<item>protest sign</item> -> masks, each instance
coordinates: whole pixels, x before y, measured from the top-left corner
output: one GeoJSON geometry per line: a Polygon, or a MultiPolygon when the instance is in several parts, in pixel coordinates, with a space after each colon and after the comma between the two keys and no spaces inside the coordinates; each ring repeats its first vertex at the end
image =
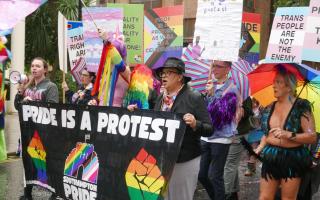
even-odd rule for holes
{"type": "Polygon", "coordinates": [[[183,42],[183,5],[178,5],[180,6],[157,8],[153,9],[148,9],[145,11],[144,24],[144,60],[145,64],[151,68],[156,68],[163,65],[164,61],[169,57],[176,57],[180,58],[182,54],[183,42]]]}
{"type": "Polygon", "coordinates": [[[240,57],[250,63],[251,66],[256,65],[257,65],[259,61],[260,49],[260,44],[261,22],[261,18],[260,14],[244,12],[242,18],[242,34],[240,44],[239,57],[240,57]]]}
{"type": "Polygon", "coordinates": [[[131,65],[139,63],[143,63],[143,30],[144,26],[143,22],[144,18],[144,5],[142,4],[116,4],[108,3],[107,5],[108,7],[123,8],[123,12],[124,16],[123,19],[123,33],[126,46],[128,55],[127,56],[127,62],[130,66],[131,65]]]}
{"type": "MultiPolygon", "coordinates": [[[[65,73],[67,73],[67,20],[60,11],[59,13],[58,11],[58,46],[59,64],[59,68],[65,73]]],[[[64,79],[63,81],[65,81],[64,79]]]]}
{"type": "Polygon", "coordinates": [[[116,199],[127,200],[161,199],[166,186],[169,180],[179,152],[185,129],[185,124],[182,119],[182,115],[165,112],[157,112],[149,110],[139,110],[131,113],[126,109],[122,108],[53,104],[33,102],[28,104],[22,104],[19,111],[20,126],[22,131],[22,144],[23,160],[25,171],[26,183],[39,185],[48,189],[65,199],[116,199]]]}
{"type": "Polygon", "coordinates": [[[84,69],[85,69],[86,65],[85,58],[83,57],[81,57],[77,60],[76,61],[75,65],[71,71],[71,73],[73,77],[80,86],[82,84],[81,79],[81,74],[84,69]]]}
{"type": "Polygon", "coordinates": [[[67,23],[68,29],[67,34],[68,38],[67,42],[69,59],[70,63],[71,71],[73,70],[76,65],[78,59],[86,57],[85,56],[85,50],[83,32],[83,26],[82,22],[72,21],[68,21],[68,25],[67,23]]]}
{"type": "Polygon", "coordinates": [[[266,62],[275,63],[301,63],[301,58],[305,31],[305,27],[306,17],[308,13],[308,7],[292,7],[288,8],[278,8],[274,19],[267,52],[266,58],[266,62]]]}
{"type": "Polygon", "coordinates": [[[302,56],[302,60],[312,61],[316,62],[320,62],[320,1],[318,0],[311,0],[310,2],[309,11],[309,15],[307,18],[304,42],[302,56]]]}
{"type": "Polygon", "coordinates": [[[230,61],[237,61],[239,52],[241,32],[241,25],[243,2],[242,0],[227,0],[223,1],[219,0],[198,0],[198,4],[195,27],[194,38],[194,45],[196,42],[198,36],[199,40],[199,44],[202,50],[201,58],[206,59],[210,59],[230,61]]]}
{"type": "Polygon", "coordinates": [[[123,29],[123,12],[122,8],[117,8],[95,7],[90,7],[86,9],[82,8],[82,14],[84,34],[86,55],[85,55],[86,65],[89,71],[96,72],[98,69],[103,47],[103,41],[99,37],[98,31],[95,25],[97,23],[98,28],[102,30],[106,31],[108,36],[112,37],[116,34],[121,34],[123,29]],[[94,21],[91,20],[91,15],[94,21]]]}

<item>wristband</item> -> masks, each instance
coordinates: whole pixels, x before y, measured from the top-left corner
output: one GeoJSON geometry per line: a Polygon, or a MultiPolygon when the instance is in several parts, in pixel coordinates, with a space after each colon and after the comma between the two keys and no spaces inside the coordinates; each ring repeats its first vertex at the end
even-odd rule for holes
{"type": "Polygon", "coordinates": [[[291,136],[290,139],[295,139],[296,137],[296,132],[291,132],[291,136]]]}

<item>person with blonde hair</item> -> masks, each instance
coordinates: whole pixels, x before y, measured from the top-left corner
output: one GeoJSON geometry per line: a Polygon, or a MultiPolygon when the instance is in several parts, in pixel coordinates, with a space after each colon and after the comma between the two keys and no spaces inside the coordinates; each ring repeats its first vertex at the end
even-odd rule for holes
{"type": "Polygon", "coordinates": [[[312,164],[312,158],[306,144],[311,144],[316,142],[315,122],[311,106],[309,101],[296,96],[297,79],[294,74],[287,70],[281,63],[276,66],[277,71],[273,83],[274,95],[277,100],[265,108],[262,114],[261,122],[261,126],[264,133],[260,145],[256,148],[256,153],[261,153],[263,160],[261,172],[260,189],[260,200],[265,200],[274,199],[275,194],[279,186],[281,186],[281,199],[290,200],[296,199],[301,181],[301,177],[309,170],[312,164]]]}

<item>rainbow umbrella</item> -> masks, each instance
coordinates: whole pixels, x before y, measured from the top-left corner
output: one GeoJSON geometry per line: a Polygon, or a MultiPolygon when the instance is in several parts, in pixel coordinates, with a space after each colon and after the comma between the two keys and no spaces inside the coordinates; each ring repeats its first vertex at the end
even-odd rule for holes
{"type": "MultiPolygon", "coordinates": [[[[212,61],[208,60],[198,59],[193,59],[191,56],[189,47],[188,49],[187,47],[183,54],[182,59],[185,63],[186,69],[186,75],[192,78],[190,85],[195,89],[202,93],[206,92],[205,91],[206,85],[208,79],[210,66],[212,61]]],[[[237,62],[233,62],[231,70],[229,76],[237,87],[241,93],[243,99],[246,99],[250,95],[249,86],[249,81],[246,75],[253,70],[252,66],[246,61],[240,58],[237,62]]]]}
{"type": "MultiPolygon", "coordinates": [[[[320,133],[320,72],[306,65],[302,64],[288,63],[284,63],[283,66],[289,71],[296,75],[298,83],[297,91],[298,97],[306,99],[310,101],[313,107],[313,113],[315,118],[316,126],[316,131],[320,133]]],[[[258,66],[255,70],[248,74],[249,81],[250,83],[251,95],[257,99],[264,107],[276,100],[273,93],[273,81],[275,77],[276,73],[276,67],[278,63],[265,63],[258,66]]]]}

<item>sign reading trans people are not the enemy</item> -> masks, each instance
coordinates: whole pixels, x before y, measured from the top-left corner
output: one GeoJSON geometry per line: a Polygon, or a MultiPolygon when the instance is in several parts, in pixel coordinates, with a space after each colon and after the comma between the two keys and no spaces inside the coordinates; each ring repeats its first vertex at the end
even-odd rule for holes
{"type": "Polygon", "coordinates": [[[153,197],[150,199],[160,199],[170,178],[174,165],[176,161],[185,130],[185,124],[182,119],[182,115],[164,112],[157,112],[149,110],[142,110],[130,112],[126,109],[110,107],[80,106],[55,104],[39,103],[22,104],[19,114],[21,130],[23,130],[22,141],[23,159],[27,184],[35,184],[46,188],[60,196],[67,199],[114,199],[143,200],[145,196],[153,197]]]}
{"type": "Polygon", "coordinates": [[[305,31],[305,27],[306,17],[308,13],[308,7],[292,7],[288,8],[278,8],[274,19],[267,52],[266,58],[266,62],[275,63],[301,63],[301,57],[303,46],[304,37],[305,31]]]}

